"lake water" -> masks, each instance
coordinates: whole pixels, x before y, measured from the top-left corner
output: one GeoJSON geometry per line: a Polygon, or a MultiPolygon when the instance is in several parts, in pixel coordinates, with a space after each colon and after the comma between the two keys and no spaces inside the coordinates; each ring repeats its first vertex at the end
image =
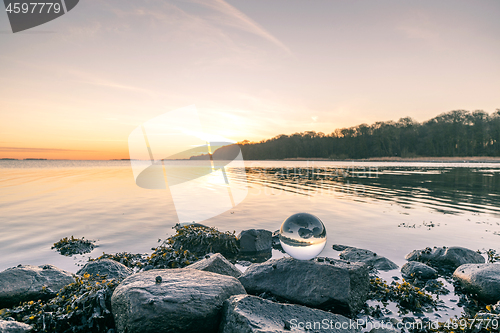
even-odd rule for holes
{"type": "MultiPolygon", "coordinates": [[[[206,220],[196,220],[203,203],[193,204],[193,220],[219,229],[239,232],[244,229],[261,228],[273,231],[278,229],[285,218],[297,212],[307,212],[318,216],[326,225],[328,241],[322,255],[335,257],[339,254],[331,248],[333,244],[342,244],[370,249],[402,265],[407,252],[429,246],[462,246],[472,249],[500,249],[500,163],[437,163],[257,161],[246,161],[248,195],[240,204],[224,213],[206,220]]],[[[97,240],[98,246],[89,256],[96,257],[103,253],[121,252],[147,253],[162,239],[173,233],[172,228],[178,221],[170,190],[148,190],[136,186],[129,161],[0,161],[0,270],[20,264],[40,265],[49,263],[73,272],[78,270],[77,263],[86,260],[85,256],[65,257],[50,249],[52,244],[60,239],[72,235],[97,240]]],[[[273,256],[282,256],[276,251],[273,256]]]]}

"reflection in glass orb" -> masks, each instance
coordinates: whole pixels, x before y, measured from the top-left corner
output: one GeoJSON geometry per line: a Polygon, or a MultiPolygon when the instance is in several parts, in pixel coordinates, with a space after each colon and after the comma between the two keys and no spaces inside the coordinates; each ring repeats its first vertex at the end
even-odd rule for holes
{"type": "Polygon", "coordinates": [[[308,260],[315,257],[322,252],[326,244],[326,229],[322,221],[314,215],[306,213],[297,213],[289,217],[282,223],[279,236],[282,248],[291,256],[300,260],[308,260]]]}

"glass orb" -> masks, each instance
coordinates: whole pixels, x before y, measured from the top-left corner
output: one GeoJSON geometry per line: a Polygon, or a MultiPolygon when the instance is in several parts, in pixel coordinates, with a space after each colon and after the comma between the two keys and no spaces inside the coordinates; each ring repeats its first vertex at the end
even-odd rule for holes
{"type": "Polygon", "coordinates": [[[296,259],[303,260],[308,260],[313,258],[322,252],[326,244],[326,229],[322,221],[317,217],[311,214],[305,213],[297,213],[287,218],[281,225],[279,237],[282,248],[291,256],[296,259]]]}

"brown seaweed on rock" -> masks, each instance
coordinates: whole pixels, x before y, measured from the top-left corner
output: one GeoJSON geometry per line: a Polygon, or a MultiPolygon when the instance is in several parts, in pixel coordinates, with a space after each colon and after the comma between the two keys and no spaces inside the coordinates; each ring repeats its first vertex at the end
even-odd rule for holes
{"type": "Polygon", "coordinates": [[[86,273],[83,277],[77,277],[76,282],[63,287],[58,293],[56,297],[48,301],[35,301],[26,302],[19,306],[9,309],[4,309],[0,311],[0,319],[11,320],[10,318],[31,325],[35,332],[56,332],[92,333],[107,332],[115,327],[114,321],[111,311],[111,296],[114,290],[118,285],[120,281],[113,279],[108,281],[102,277],[93,277],[86,273]]]}
{"type": "Polygon", "coordinates": [[[175,250],[187,250],[198,256],[202,256],[208,253],[220,253],[226,258],[234,257],[239,251],[238,243],[234,232],[219,232],[216,228],[203,226],[198,224],[182,226],[178,224],[172,228],[176,229],[176,234],[169,238],[165,241],[175,250]]]}
{"type": "Polygon", "coordinates": [[[85,240],[83,236],[81,239],[72,237],[66,237],[60,240],[53,245],[50,249],[55,249],[62,255],[67,256],[71,256],[77,254],[82,254],[89,253],[96,247],[95,242],[97,241],[85,240]]]}

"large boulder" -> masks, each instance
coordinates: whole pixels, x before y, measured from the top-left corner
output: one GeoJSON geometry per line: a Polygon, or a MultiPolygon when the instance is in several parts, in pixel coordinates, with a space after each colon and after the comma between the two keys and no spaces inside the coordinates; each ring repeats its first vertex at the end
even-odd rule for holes
{"type": "Polygon", "coordinates": [[[224,275],[231,276],[237,278],[241,275],[241,271],[239,270],[230,262],[223,256],[219,253],[213,254],[208,255],[203,259],[190,265],[189,268],[194,269],[211,272],[224,275]]]}
{"type": "Polygon", "coordinates": [[[13,306],[25,301],[53,298],[61,288],[76,281],[72,273],[59,269],[55,266],[49,265],[34,266],[28,265],[19,265],[19,266],[7,269],[0,273],[0,308],[13,306]]]}
{"type": "Polygon", "coordinates": [[[493,303],[500,300],[500,263],[491,263],[487,264],[466,264],[457,268],[453,274],[453,278],[458,281],[466,292],[473,294],[477,294],[479,298],[488,303],[493,303]]]}
{"type": "Polygon", "coordinates": [[[341,259],[348,261],[360,262],[364,262],[369,266],[374,268],[378,270],[386,271],[390,270],[397,269],[399,266],[390,260],[373,252],[369,250],[352,247],[346,247],[339,255],[341,259]]]}
{"type": "Polygon", "coordinates": [[[102,259],[98,260],[89,262],[76,273],[81,276],[87,273],[96,276],[96,275],[103,276],[105,275],[107,279],[115,279],[122,280],[129,276],[133,274],[132,270],[124,265],[116,261],[109,259],[102,259]]]}
{"type": "Polygon", "coordinates": [[[224,308],[223,317],[219,332],[222,333],[254,333],[271,332],[275,333],[284,332],[320,332],[343,333],[357,333],[356,326],[351,327],[351,321],[344,316],[306,307],[301,305],[277,303],[254,296],[248,295],[237,295],[229,298],[224,304],[224,308]]]}
{"type": "Polygon", "coordinates": [[[429,265],[436,268],[441,271],[452,271],[462,265],[472,263],[484,263],[485,261],[484,257],[476,251],[461,247],[438,247],[428,248],[421,250],[415,250],[405,256],[408,261],[418,261],[429,265]]]}
{"type": "Polygon", "coordinates": [[[245,293],[244,288],[238,280],[232,277],[188,268],[181,269],[161,269],[147,271],[132,275],[125,279],[115,290],[112,296],[112,310],[115,320],[116,328],[119,333],[156,332],[217,332],[221,317],[223,302],[231,296],[245,293]]]}
{"type": "Polygon", "coordinates": [[[0,320],[0,332],[3,333],[27,333],[32,331],[32,326],[28,325],[27,324],[15,321],[10,321],[0,320]]]}
{"type": "Polygon", "coordinates": [[[239,279],[249,294],[257,295],[266,292],[291,302],[317,308],[331,310],[337,313],[348,314],[356,313],[363,305],[368,296],[369,284],[368,267],[363,263],[350,263],[342,260],[324,259],[320,262],[316,261],[303,261],[288,257],[268,261],[263,263],[251,265],[239,279]]]}
{"type": "Polygon", "coordinates": [[[273,237],[272,232],[262,229],[250,229],[241,231],[237,238],[239,242],[240,250],[241,253],[255,252],[270,251],[272,247],[273,237]]]}
{"type": "Polygon", "coordinates": [[[423,280],[434,279],[438,277],[438,272],[434,269],[426,264],[414,261],[410,261],[405,264],[401,267],[401,273],[406,276],[412,278],[418,278],[419,280],[423,280]]]}

